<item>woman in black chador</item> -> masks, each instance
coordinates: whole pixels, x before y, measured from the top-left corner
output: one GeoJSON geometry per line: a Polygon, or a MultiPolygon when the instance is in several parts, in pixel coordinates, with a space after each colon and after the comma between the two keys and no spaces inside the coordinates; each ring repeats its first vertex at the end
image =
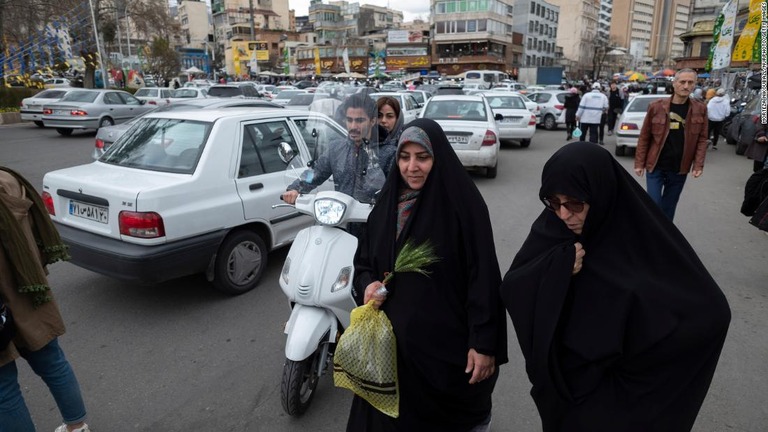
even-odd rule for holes
{"type": "Polygon", "coordinates": [[[395,157],[396,163],[368,220],[367,231],[361,238],[355,258],[355,299],[359,305],[373,300],[387,315],[392,324],[397,342],[397,366],[400,397],[398,418],[392,418],[378,411],[361,398],[354,397],[347,430],[351,432],[376,431],[431,431],[452,432],[487,431],[491,418],[491,397],[498,375],[498,366],[507,362],[506,319],[498,290],[501,281],[487,205],[453,151],[439,125],[430,119],[416,119],[402,132],[395,157]],[[385,298],[376,293],[386,272],[393,271],[396,256],[406,241],[418,246],[428,240],[434,247],[438,262],[428,266],[429,275],[414,273],[397,273],[387,287],[389,293],[385,298]]]}
{"type": "Polygon", "coordinates": [[[526,360],[526,371],[533,386],[531,393],[539,411],[545,432],[679,432],[691,430],[712,379],[730,322],[730,310],[725,297],[682,234],[606,149],[577,142],[562,147],[545,163],[539,195],[546,207],[533,225],[529,235],[504,278],[501,292],[526,360]]]}

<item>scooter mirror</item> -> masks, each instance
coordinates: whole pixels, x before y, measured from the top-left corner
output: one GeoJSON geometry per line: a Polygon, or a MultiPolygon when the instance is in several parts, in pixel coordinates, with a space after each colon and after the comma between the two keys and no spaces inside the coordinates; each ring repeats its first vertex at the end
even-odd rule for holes
{"type": "Polygon", "coordinates": [[[289,144],[285,142],[280,142],[278,149],[279,157],[284,163],[289,164],[293,160],[296,155],[292,148],[289,144]]]}

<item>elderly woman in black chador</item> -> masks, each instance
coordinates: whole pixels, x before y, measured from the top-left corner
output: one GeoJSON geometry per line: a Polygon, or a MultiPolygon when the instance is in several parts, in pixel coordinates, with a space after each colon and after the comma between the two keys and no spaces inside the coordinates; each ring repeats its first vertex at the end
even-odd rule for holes
{"type": "Polygon", "coordinates": [[[463,432],[487,430],[491,419],[491,394],[498,376],[498,366],[507,362],[506,321],[498,290],[501,281],[488,210],[479,192],[461,164],[439,125],[430,119],[416,119],[402,132],[395,156],[397,167],[390,172],[380,197],[368,219],[368,230],[361,239],[355,258],[355,300],[360,304],[373,300],[389,317],[397,340],[398,376],[400,391],[400,417],[392,418],[381,413],[359,397],[354,397],[347,431],[424,431],[463,432]],[[418,246],[429,240],[439,261],[428,266],[429,275],[414,273],[397,273],[387,287],[389,293],[385,298],[376,293],[386,273],[393,270],[396,256],[406,241],[418,246]]]}
{"type": "Polygon", "coordinates": [[[691,430],[712,379],[730,322],[730,310],[725,297],[686,239],[606,150],[576,142],[559,149],[544,166],[540,196],[546,208],[534,223],[529,235],[505,277],[501,294],[511,317],[526,361],[526,371],[533,385],[531,393],[541,416],[544,431],[591,432],[678,432],[691,430]]]}

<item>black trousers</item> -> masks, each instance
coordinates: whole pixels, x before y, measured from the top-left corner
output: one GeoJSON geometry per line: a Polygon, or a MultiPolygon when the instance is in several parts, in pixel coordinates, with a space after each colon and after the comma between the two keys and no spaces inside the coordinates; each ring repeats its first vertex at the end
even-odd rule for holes
{"type": "Polygon", "coordinates": [[[616,108],[612,109],[609,109],[609,110],[607,114],[606,124],[608,128],[608,130],[613,131],[615,127],[617,118],[619,114],[616,111],[620,112],[621,108],[616,108]]]}
{"type": "Polygon", "coordinates": [[[708,125],[709,129],[709,134],[712,140],[713,147],[716,147],[721,131],[724,121],[714,121],[710,120],[708,125]]]}

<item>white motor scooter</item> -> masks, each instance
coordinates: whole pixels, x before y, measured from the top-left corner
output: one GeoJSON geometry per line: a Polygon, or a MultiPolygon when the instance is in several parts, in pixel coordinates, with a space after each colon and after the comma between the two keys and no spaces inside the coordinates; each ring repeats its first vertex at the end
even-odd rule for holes
{"type": "Polygon", "coordinates": [[[292,312],[285,328],[286,339],[285,356],[281,386],[281,402],[286,413],[292,416],[299,416],[306,411],[312,399],[320,377],[325,374],[330,364],[339,336],[350,323],[350,312],[356,305],[352,295],[352,283],[354,275],[353,259],[357,248],[357,238],[345,230],[347,224],[354,222],[366,222],[373,204],[362,203],[343,193],[334,191],[323,191],[315,194],[300,194],[293,206],[299,212],[314,217],[316,224],[300,231],[293,242],[279,277],[279,284],[291,303],[292,312]]]}

